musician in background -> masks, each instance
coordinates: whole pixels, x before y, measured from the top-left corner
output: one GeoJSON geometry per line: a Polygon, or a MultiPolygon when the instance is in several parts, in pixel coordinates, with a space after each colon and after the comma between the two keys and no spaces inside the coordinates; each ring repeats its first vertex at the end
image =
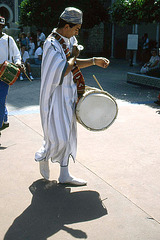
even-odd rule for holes
{"type": "MultiPolygon", "coordinates": [[[[21,58],[19,50],[13,38],[2,32],[3,28],[5,25],[5,18],[1,16],[0,17],[0,66],[5,61],[13,62],[20,67],[21,65],[21,58]]],[[[8,127],[9,127],[8,116],[8,112],[6,106],[6,98],[8,94],[9,85],[1,81],[0,82],[0,130],[2,130],[8,127]]]]}
{"type": "Polygon", "coordinates": [[[76,41],[75,36],[78,34],[82,24],[82,12],[78,9],[70,7],[64,10],[60,17],[58,28],[54,29],[47,39],[44,44],[42,61],[41,74],[40,108],[42,126],[44,135],[44,140],[43,145],[40,150],[35,153],[35,160],[39,161],[41,174],[44,178],[49,179],[49,159],[53,162],[59,162],[60,166],[60,170],[59,183],[77,185],[86,185],[86,181],[70,175],[68,167],[70,157],[75,160],[77,148],[77,129],[75,111],[76,102],[78,97],[82,96],[85,89],[84,79],[79,68],[83,68],[95,65],[99,66],[103,68],[107,68],[109,64],[109,59],[98,57],[86,59],[76,59],[79,54],[78,48],[76,52],[74,48],[76,41]],[[74,49],[73,53],[70,49],[74,49]]]}

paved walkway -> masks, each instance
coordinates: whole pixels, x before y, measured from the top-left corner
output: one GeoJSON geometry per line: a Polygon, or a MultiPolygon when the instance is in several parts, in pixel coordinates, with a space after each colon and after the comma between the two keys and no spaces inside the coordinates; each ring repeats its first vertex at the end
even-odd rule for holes
{"type": "MultiPolygon", "coordinates": [[[[1,171],[0,180],[0,239],[9,240],[60,240],[64,239],[115,240],[160,240],[160,169],[159,165],[160,153],[159,145],[160,119],[160,108],[153,103],[158,94],[157,90],[127,84],[125,77],[129,67],[126,62],[115,60],[106,71],[94,67],[84,72],[88,85],[96,86],[92,78],[92,74],[96,75],[104,89],[116,96],[119,109],[118,117],[112,126],[105,131],[96,133],[87,130],[78,124],[78,150],[76,163],[70,163],[71,174],[88,180],[88,185],[84,187],[64,187],[58,185],[59,164],[50,164],[51,172],[50,181],[46,181],[40,176],[38,164],[34,160],[35,151],[40,147],[43,139],[38,105],[40,81],[36,80],[31,83],[27,81],[15,83],[10,90],[8,101],[10,127],[2,132],[0,152],[1,171]]],[[[137,71],[138,67],[132,70],[137,71]]]]}

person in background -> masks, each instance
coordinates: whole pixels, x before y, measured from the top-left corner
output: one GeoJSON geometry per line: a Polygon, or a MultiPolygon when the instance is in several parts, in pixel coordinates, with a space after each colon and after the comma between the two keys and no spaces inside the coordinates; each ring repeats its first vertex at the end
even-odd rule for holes
{"type": "Polygon", "coordinates": [[[36,49],[35,53],[34,57],[35,55],[35,64],[37,65],[41,65],[42,59],[43,50],[43,46],[44,42],[41,42],[39,47],[36,49]]]}
{"type": "Polygon", "coordinates": [[[34,56],[35,48],[35,44],[32,37],[30,37],[29,48],[29,54],[30,58],[33,58],[34,56]]]}
{"type": "Polygon", "coordinates": [[[26,47],[26,51],[28,51],[29,47],[29,40],[25,33],[23,31],[20,36],[20,39],[21,47],[22,45],[26,47]]]}
{"type": "Polygon", "coordinates": [[[149,47],[149,40],[148,35],[146,32],[142,38],[143,43],[142,50],[142,62],[143,64],[147,62],[148,62],[150,56],[149,47]]]}
{"type": "Polygon", "coordinates": [[[155,48],[151,50],[151,55],[152,55],[149,61],[150,62],[145,63],[143,67],[141,68],[140,72],[143,74],[147,74],[154,73],[154,71],[156,71],[159,67],[159,63],[160,59],[157,53],[157,51],[155,48]]]}
{"type": "MultiPolygon", "coordinates": [[[[16,43],[12,37],[2,32],[3,28],[5,25],[5,18],[1,16],[0,17],[0,66],[6,61],[12,62],[12,61],[20,68],[22,68],[21,63],[21,56],[18,48],[16,44],[16,43]]],[[[9,86],[8,84],[2,81],[0,81],[0,131],[8,127],[9,127],[8,116],[8,112],[6,106],[6,99],[8,94],[9,86]]]]}
{"type": "Polygon", "coordinates": [[[20,37],[16,39],[16,43],[19,50],[20,50],[21,46],[21,44],[20,37]]]}
{"type": "Polygon", "coordinates": [[[38,29],[37,32],[37,46],[39,47],[41,42],[44,42],[46,38],[45,34],[43,33],[41,29],[38,29]]]}
{"type": "MultiPolygon", "coordinates": [[[[29,76],[31,80],[35,79],[32,77],[31,71],[31,67],[29,61],[28,63],[29,58],[29,54],[28,53],[25,49],[25,46],[23,45],[22,44],[20,52],[21,56],[21,60],[22,62],[25,66],[29,76]]],[[[24,80],[23,77],[23,73],[21,72],[20,76],[20,80],[23,81],[24,80]]]]}

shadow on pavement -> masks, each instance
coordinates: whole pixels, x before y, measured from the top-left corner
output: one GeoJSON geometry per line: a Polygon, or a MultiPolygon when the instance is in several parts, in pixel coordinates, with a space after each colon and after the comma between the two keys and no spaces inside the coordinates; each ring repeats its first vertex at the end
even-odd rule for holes
{"type": "Polygon", "coordinates": [[[76,238],[87,238],[87,233],[81,230],[69,228],[64,224],[69,224],[81,222],[88,221],[99,218],[107,214],[107,211],[104,207],[99,197],[99,193],[95,191],[80,191],[71,193],[71,188],[66,188],[62,185],[58,185],[56,181],[48,181],[41,179],[33,183],[29,188],[33,196],[31,204],[22,214],[15,219],[13,223],[8,230],[3,240],[14,240],[12,239],[21,240],[45,240],[59,231],[63,230],[67,232],[76,238]]]}
{"type": "Polygon", "coordinates": [[[160,114],[160,110],[159,110],[155,112],[158,114],[160,114]]]}
{"type": "Polygon", "coordinates": [[[0,150],[4,150],[8,147],[2,147],[0,143],[0,150]]]}

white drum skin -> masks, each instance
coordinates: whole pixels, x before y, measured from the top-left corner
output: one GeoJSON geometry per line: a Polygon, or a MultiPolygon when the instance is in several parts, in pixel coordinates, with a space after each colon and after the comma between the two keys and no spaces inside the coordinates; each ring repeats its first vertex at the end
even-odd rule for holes
{"type": "Polygon", "coordinates": [[[104,91],[94,88],[86,87],[86,91],[80,99],[76,107],[76,113],[77,121],[90,131],[101,131],[106,129],[113,123],[116,118],[118,113],[118,109],[117,104],[115,100],[111,95],[104,91]]]}

